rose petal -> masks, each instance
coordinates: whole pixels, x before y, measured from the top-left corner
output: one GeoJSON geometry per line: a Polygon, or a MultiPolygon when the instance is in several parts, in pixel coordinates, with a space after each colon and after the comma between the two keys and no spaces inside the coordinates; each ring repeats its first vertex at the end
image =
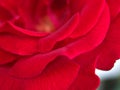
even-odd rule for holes
{"type": "Polygon", "coordinates": [[[97,68],[104,70],[109,70],[113,67],[116,60],[120,58],[120,51],[119,47],[120,49],[120,44],[119,40],[120,36],[120,27],[119,22],[120,24],[120,15],[119,13],[116,17],[116,19],[115,17],[113,22],[112,22],[106,37],[103,43],[103,47],[102,45],[101,48],[99,50],[100,54],[99,52],[97,58],[98,59],[97,66],[97,68]]]}
{"type": "Polygon", "coordinates": [[[92,32],[88,33],[85,37],[80,38],[76,41],[74,41],[74,42],[67,45],[66,46],[66,50],[67,48],[66,52],[66,56],[68,56],[70,58],[76,57],[78,55],[82,53],[88,52],[89,51],[95,48],[100,44],[101,44],[104,39],[106,34],[108,30],[109,24],[109,14],[108,7],[106,6],[102,15],[99,21],[96,25],[91,31],[92,32]]]}
{"type": "Polygon", "coordinates": [[[6,68],[0,68],[0,90],[23,90],[22,87],[23,82],[22,84],[21,82],[22,80],[17,79],[13,78],[8,75],[8,70],[10,69],[6,68]]]}
{"type": "Polygon", "coordinates": [[[115,43],[116,44],[120,44],[119,40],[120,36],[120,24],[119,26],[120,20],[120,13],[115,17],[114,21],[112,21],[110,26],[109,31],[107,34],[106,39],[107,42],[115,43]]]}
{"type": "Polygon", "coordinates": [[[75,58],[74,57],[74,61],[76,61],[80,66],[79,74],[78,75],[72,84],[69,88],[68,90],[96,90],[96,89],[100,83],[99,79],[95,74],[95,69],[96,61],[96,57],[97,53],[94,52],[94,50],[83,54],[81,54],[75,58]],[[88,85],[87,87],[85,86],[88,85]]]}
{"type": "MultiPolygon", "coordinates": [[[[37,9],[37,5],[38,7],[41,3],[43,6],[43,2],[42,4],[43,0],[39,1],[40,0],[26,0],[24,1],[22,0],[20,5],[21,5],[19,9],[18,8],[18,12],[22,18],[27,29],[28,28],[29,29],[34,27],[34,26],[36,22],[34,19],[34,16],[36,16],[37,9]]],[[[43,14],[44,11],[40,9],[43,7],[39,8],[39,12],[42,12],[43,14]]],[[[37,20],[41,19],[40,18],[40,14],[38,19],[37,17],[37,20]]],[[[45,11],[45,8],[44,9],[45,11]]]]}
{"type": "Polygon", "coordinates": [[[98,69],[105,70],[110,70],[113,66],[117,58],[117,56],[114,51],[110,48],[112,46],[105,44],[103,46],[102,45],[100,49],[99,47],[99,52],[97,52],[98,54],[96,58],[97,60],[96,66],[98,69]]]}
{"type": "Polygon", "coordinates": [[[8,78],[6,74],[8,73],[5,73],[9,70],[5,68],[0,68],[0,90],[9,90],[13,83],[13,80],[9,78],[8,78]],[[7,85],[6,86],[6,84],[7,84],[7,85]]]}
{"type": "Polygon", "coordinates": [[[13,15],[10,13],[12,12],[10,12],[5,8],[0,5],[0,24],[2,21],[6,21],[9,20],[13,18],[13,15]]]}
{"type": "Polygon", "coordinates": [[[68,60],[68,59],[64,57],[60,57],[58,58],[54,61],[55,62],[50,63],[47,67],[42,73],[39,77],[31,80],[28,80],[25,84],[25,86],[23,90],[67,90],[68,88],[71,84],[77,75],[79,70],[79,65],[78,65],[75,63],[68,60]]]}
{"type": "Polygon", "coordinates": [[[26,78],[27,76],[27,78],[36,76],[40,74],[45,68],[48,64],[54,60],[56,60],[54,59],[60,55],[62,55],[64,50],[60,49],[61,50],[57,50],[46,54],[37,54],[37,55],[26,58],[21,58],[23,59],[18,60],[18,62],[16,62],[14,66],[11,68],[10,73],[10,74],[14,76],[26,78]]]}
{"type": "Polygon", "coordinates": [[[68,0],[69,4],[68,2],[68,6],[69,8],[71,13],[74,14],[76,12],[81,12],[82,9],[86,2],[86,0],[78,0],[72,1],[74,0],[68,0]]]}
{"type": "MultiPolygon", "coordinates": [[[[97,78],[99,77],[94,74],[89,72],[84,72],[83,68],[82,70],[80,69],[81,70],[78,75],[74,82],[73,83],[69,88],[68,90],[96,90],[97,89],[100,82],[99,78],[97,78]],[[86,85],[87,85],[87,86],[86,87],[86,85]]],[[[88,69],[90,68],[85,68],[88,69]]],[[[87,71],[87,70],[86,69],[86,71],[87,71]]]]}
{"type": "Polygon", "coordinates": [[[0,37],[0,48],[1,48],[9,52],[20,55],[30,55],[37,52],[38,51],[37,48],[37,40],[29,37],[30,38],[24,37],[19,37],[14,35],[6,34],[1,34],[0,37]]]}
{"type": "Polygon", "coordinates": [[[19,56],[12,54],[11,54],[2,50],[0,50],[0,65],[3,64],[9,63],[15,60],[17,60],[15,59],[19,56]]]}
{"type": "Polygon", "coordinates": [[[8,22],[6,23],[2,25],[1,25],[0,29],[0,33],[6,32],[17,35],[22,36],[28,36],[37,37],[41,37],[47,35],[48,33],[37,32],[29,30],[19,27],[15,25],[11,22],[8,22]]]}
{"type": "Polygon", "coordinates": [[[80,21],[78,27],[71,35],[72,38],[74,38],[82,36],[89,32],[96,24],[98,20],[99,20],[105,6],[105,1],[103,0],[99,1],[101,0],[91,0],[93,1],[86,0],[85,4],[80,12],[80,21]]]}
{"type": "Polygon", "coordinates": [[[17,9],[16,11],[17,8],[20,4],[21,0],[18,0],[16,3],[16,0],[0,0],[0,5],[3,6],[5,7],[3,8],[5,8],[9,11],[14,15],[17,13],[17,9]]]}
{"type": "Polygon", "coordinates": [[[120,0],[116,0],[115,2],[112,0],[107,0],[107,2],[109,6],[111,18],[113,21],[114,19],[118,14],[119,12],[120,14],[120,0]]]}
{"type": "Polygon", "coordinates": [[[79,14],[77,13],[73,16],[72,16],[70,20],[58,30],[55,32],[51,34],[46,37],[40,39],[39,42],[39,48],[40,52],[44,52],[49,51],[52,47],[53,49],[53,47],[55,44],[56,43],[59,41],[63,40],[69,36],[76,28],[79,22],[79,14]],[[49,48],[48,46],[49,44],[49,48]]]}

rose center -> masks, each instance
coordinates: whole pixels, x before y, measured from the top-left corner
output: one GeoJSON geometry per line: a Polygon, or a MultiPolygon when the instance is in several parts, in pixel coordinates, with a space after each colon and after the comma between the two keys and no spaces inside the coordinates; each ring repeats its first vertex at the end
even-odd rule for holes
{"type": "Polygon", "coordinates": [[[52,21],[49,17],[45,16],[47,17],[42,18],[41,22],[40,20],[39,22],[36,26],[36,30],[40,32],[45,32],[50,33],[54,31],[55,30],[55,26],[54,26],[52,21]]]}
{"type": "Polygon", "coordinates": [[[43,3],[45,4],[43,8],[45,9],[43,9],[44,11],[44,15],[43,12],[40,16],[40,21],[39,19],[36,25],[35,24],[35,29],[40,32],[45,32],[49,33],[53,32],[57,29],[67,21],[70,15],[70,12],[69,12],[67,0],[52,0],[52,2],[47,3],[43,3]]]}

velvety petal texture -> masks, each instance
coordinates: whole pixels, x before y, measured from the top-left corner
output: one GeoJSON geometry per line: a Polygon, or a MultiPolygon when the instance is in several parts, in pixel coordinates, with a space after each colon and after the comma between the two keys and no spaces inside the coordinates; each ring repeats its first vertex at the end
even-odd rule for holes
{"type": "Polygon", "coordinates": [[[99,77],[95,73],[96,68],[103,70],[109,70],[113,67],[116,60],[120,58],[120,0],[112,1],[114,0],[16,0],[0,0],[0,90],[96,90],[100,83],[99,77]]]}

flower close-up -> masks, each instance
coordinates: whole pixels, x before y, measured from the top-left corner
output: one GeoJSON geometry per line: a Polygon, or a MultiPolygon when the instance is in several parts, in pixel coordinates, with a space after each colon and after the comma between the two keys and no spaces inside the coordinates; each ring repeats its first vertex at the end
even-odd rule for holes
{"type": "Polygon", "coordinates": [[[100,79],[95,73],[95,68],[108,71],[113,67],[115,62],[120,58],[120,0],[16,0],[0,0],[0,90],[96,90],[100,83],[100,79]]]}

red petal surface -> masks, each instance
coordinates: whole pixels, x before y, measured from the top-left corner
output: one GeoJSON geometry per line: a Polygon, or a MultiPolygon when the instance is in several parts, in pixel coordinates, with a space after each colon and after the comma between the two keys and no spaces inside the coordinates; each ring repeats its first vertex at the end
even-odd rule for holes
{"type": "MultiPolygon", "coordinates": [[[[89,1],[91,0],[86,0],[85,4],[83,6],[81,11],[80,12],[80,20],[77,30],[74,31],[71,36],[73,38],[79,37],[84,35],[90,31],[96,24],[99,19],[100,19],[100,15],[101,15],[105,6],[105,1],[103,0],[99,1],[101,0],[93,0],[89,1]]],[[[80,4],[80,1],[79,2],[80,4]]]]}
{"type": "Polygon", "coordinates": [[[67,45],[66,46],[67,51],[66,49],[66,54],[68,57],[72,57],[71,58],[76,56],[80,54],[81,53],[87,52],[95,48],[101,43],[103,42],[101,41],[103,41],[108,30],[109,24],[109,14],[108,7],[106,6],[102,15],[100,19],[99,20],[99,21],[96,25],[91,31],[91,32],[86,35],[86,36],[81,38],[76,41],[74,41],[74,42],[67,45]]]}
{"type": "Polygon", "coordinates": [[[104,70],[108,70],[112,68],[114,64],[115,61],[120,58],[120,51],[119,47],[120,49],[120,44],[119,40],[120,36],[120,27],[119,22],[120,24],[120,14],[118,14],[118,15],[111,24],[110,29],[109,27],[109,32],[108,32],[105,40],[104,40],[102,48],[99,49],[100,54],[99,52],[98,55],[99,53],[98,58],[97,68],[104,70]]]}
{"type": "Polygon", "coordinates": [[[13,14],[12,16],[11,12],[8,11],[10,10],[8,10],[2,6],[0,4],[0,22],[9,20],[13,18],[13,14]]]}
{"type": "Polygon", "coordinates": [[[117,1],[111,0],[107,0],[107,2],[109,6],[110,11],[111,19],[114,20],[116,16],[120,13],[120,0],[115,0],[117,1]]]}
{"type": "Polygon", "coordinates": [[[117,59],[118,59],[117,55],[115,53],[111,48],[110,45],[104,44],[103,47],[102,45],[100,49],[99,47],[99,52],[95,52],[98,54],[96,58],[97,60],[97,68],[100,69],[105,70],[109,70],[113,67],[116,60],[117,59]]]}
{"type": "Polygon", "coordinates": [[[23,90],[67,90],[67,89],[71,84],[77,75],[79,70],[79,65],[75,64],[75,63],[68,60],[68,59],[64,57],[60,57],[58,58],[54,61],[55,62],[50,63],[44,71],[38,78],[31,80],[26,81],[25,86],[23,90]]]}
{"type": "Polygon", "coordinates": [[[36,77],[28,79],[22,79],[16,78],[16,79],[9,76],[8,75],[8,70],[10,69],[0,68],[0,77],[3,77],[0,80],[0,90],[50,90],[48,89],[53,90],[66,90],[71,84],[77,75],[79,70],[79,65],[74,62],[70,61],[69,60],[68,58],[64,57],[60,56],[62,57],[55,58],[57,59],[55,61],[50,63],[39,76],[40,77],[36,77]]]}
{"type": "Polygon", "coordinates": [[[0,65],[3,64],[9,63],[16,60],[18,56],[4,51],[2,50],[0,50],[0,65]]]}
{"type": "Polygon", "coordinates": [[[96,90],[96,89],[98,86],[100,82],[98,77],[95,75],[95,71],[96,57],[94,57],[98,54],[93,51],[90,52],[82,54],[75,58],[74,57],[74,61],[76,61],[79,65],[80,63],[80,68],[79,73],[75,80],[72,84],[71,87],[70,86],[68,90],[96,90]]]}
{"type": "Polygon", "coordinates": [[[24,37],[22,36],[27,37],[25,36],[39,37],[45,36],[49,33],[39,32],[37,32],[26,29],[19,27],[15,25],[11,22],[7,22],[3,24],[2,24],[0,28],[0,32],[2,33],[6,32],[17,35],[24,37]]]}
{"type": "Polygon", "coordinates": [[[24,78],[29,77],[27,78],[31,77],[38,76],[46,67],[50,62],[54,61],[57,56],[58,58],[58,56],[63,54],[63,50],[61,49],[59,50],[58,50],[45,54],[38,54],[27,58],[23,58],[21,59],[17,62],[16,63],[11,69],[10,72],[10,74],[17,77],[22,77],[24,78]]]}
{"type": "Polygon", "coordinates": [[[40,52],[44,52],[48,51],[53,48],[53,47],[57,42],[66,39],[64,38],[68,38],[68,37],[76,28],[79,22],[79,14],[78,13],[76,14],[68,21],[66,21],[68,22],[64,24],[60,29],[55,32],[51,34],[46,37],[40,39],[39,42],[39,48],[40,52]]]}
{"type": "Polygon", "coordinates": [[[0,69],[0,90],[23,90],[22,87],[23,82],[22,84],[21,81],[23,80],[16,79],[9,76],[8,77],[8,72],[9,68],[7,67],[8,68],[3,67],[1,68],[0,69]]]}
{"type": "Polygon", "coordinates": [[[20,55],[30,55],[37,52],[37,40],[31,38],[23,37],[18,37],[13,35],[7,34],[1,34],[0,37],[0,48],[1,48],[9,52],[20,55]]]}
{"type": "MultiPolygon", "coordinates": [[[[98,77],[93,73],[90,73],[89,71],[89,75],[86,69],[86,73],[83,68],[82,71],[80,68],[80,71],[78,75],[73,83],[69,88],[68,90],[96,90],[100,82],[98,77]],[[87,85],[87,86],[86,87],[86,85],[87,85]]],[[[85,68],[88,69],[88,70],[91,68],[85,68]]]]}

